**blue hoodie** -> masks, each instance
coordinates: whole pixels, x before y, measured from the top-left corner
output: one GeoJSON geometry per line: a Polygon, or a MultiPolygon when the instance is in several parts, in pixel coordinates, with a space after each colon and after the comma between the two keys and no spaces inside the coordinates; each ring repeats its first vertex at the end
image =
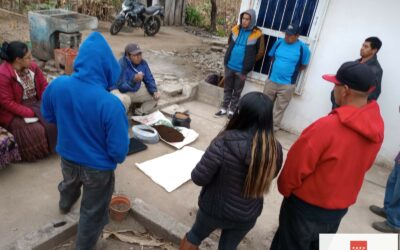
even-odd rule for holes
{"type": "Polygon", "coordinates": [[[246,52],[246,48],[248,44],[248,39],[256,25],[256,15],[255,10],[251,9],[250,9],[240,14],[240,29],[238,37],[236,39],[235,44],[232,50],[227,66],[232,70],[236,72],[242,72],[243,66],[244,61],[246,52]],[[244,14],[248,14],[251,18],[251,21],[248,28],[242,28],[241,25],[242,18],[244,14]]]}
{"type": "Polygon", "coordinates": [[[80,47],[78,55],[74,63],[74,73],[70,76],[62,76],[57,78],[48,86],[43,95],[42,106],[43,117],[48,121],[57,125],[58,131],[58,140],[56,150],[63,158],[84,166],[100,170],[112,170],[116,168],[117,163],[122,163],[127,155],[129,143],[128,132],[128,123],[124,107],[117,97],[107,91],[118,79],[120,72],[120,67],[104,37],[99,32],[93,32],[80,47]]]}
{"type": "Polygon", "coordinates": [[[138,72],[144,73],[143,81],[148,91],[152,95],[158,91],[155,80],[149,67],[146,61],[142,59],[141,63],[137,65],[133,65],[131,61],[124,55],[119,61],[121,68],[121,74],[119,80],[114,88],[118,88],[122,93],[131,92],[137,92],[141,86],[141,81],[134,81],[134,78],[138,72]]]}

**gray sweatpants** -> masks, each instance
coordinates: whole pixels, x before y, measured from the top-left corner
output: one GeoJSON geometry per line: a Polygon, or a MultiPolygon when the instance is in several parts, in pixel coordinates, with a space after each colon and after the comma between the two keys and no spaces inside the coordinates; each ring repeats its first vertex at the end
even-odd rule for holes
{"type": "Polygon", "coordinates": [[[241,80],[240,77],[240,73],[238,72],[233,71],[226,67],[225,69],[224,90],[224,99],[221,105],[221,109],[228,110],[232,112],[235,112],[242,92],[245,84],[245,80],[241,80]]]}

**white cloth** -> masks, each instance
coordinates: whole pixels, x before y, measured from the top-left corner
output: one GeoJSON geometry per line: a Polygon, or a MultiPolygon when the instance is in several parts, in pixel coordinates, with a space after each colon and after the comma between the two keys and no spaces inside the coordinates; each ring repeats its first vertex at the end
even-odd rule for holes
{"type": "Polygon", "coordinates": [[[191,179],[191,173],[205,152],[191,147],[184,147],[184,148],[173,153],[164,155],[160,157],[147,161],[143,163],[136,163],[136,166],[148,176],[156,183],[162,187],[168,192],[171,192],[179,187],[186,182],[191,179]]]}

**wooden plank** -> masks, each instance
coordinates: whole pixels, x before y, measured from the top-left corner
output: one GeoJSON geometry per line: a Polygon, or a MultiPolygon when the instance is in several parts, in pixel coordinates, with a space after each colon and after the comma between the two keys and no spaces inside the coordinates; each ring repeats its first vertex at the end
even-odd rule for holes
{"type": "Polygon", "coordinates": [[[185,24],[186,10],[187,4],[187,0],[183,0],[182,12],[182,16],[181,23],[183,25],[185,24]]]}
{"type": "Polygon", "coordinates": [[[174,25],[182,25],[182,17],[183,13],[182,12],[183,8],[183,4],[184,0],[176,0],[175,13],[174,21],[174,25]]]}
{"type": "Polygon", "coordinates": [[[176,0],[170,0],[171,4],[170,12],[168,18],[169,25],[174,25],[174,21],[175,11],[176,0]]]}
{"type": "Polygon", "coordinates": [[[169,18],[171,10],[172,1],[175,1],[173,0],[165,0],[165,17],[164,19],[165,25],[170,25],[169,18]]]}

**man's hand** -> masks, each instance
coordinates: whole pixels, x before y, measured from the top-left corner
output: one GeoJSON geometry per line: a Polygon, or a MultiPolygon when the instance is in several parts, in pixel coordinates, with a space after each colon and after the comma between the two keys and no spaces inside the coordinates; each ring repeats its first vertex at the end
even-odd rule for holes
{"type": "Polygon", "coordinates": [[[241,81],[245,81],[247,77],[245,74],[241,74],[240,77],[241,81]]]}
{"type": "Polygon", "coordinates": [[[134,81],[139,82],[141,82],[143,80],[144,74],[141,72],[139,72],[135,75],[134,80],[134,81]]]}
{"type": "Polygon", "coordinates": [[[159,100],[161,96],[162,95],[158,92],[155,92],[153,95],[154,100],[159,100]]]}

